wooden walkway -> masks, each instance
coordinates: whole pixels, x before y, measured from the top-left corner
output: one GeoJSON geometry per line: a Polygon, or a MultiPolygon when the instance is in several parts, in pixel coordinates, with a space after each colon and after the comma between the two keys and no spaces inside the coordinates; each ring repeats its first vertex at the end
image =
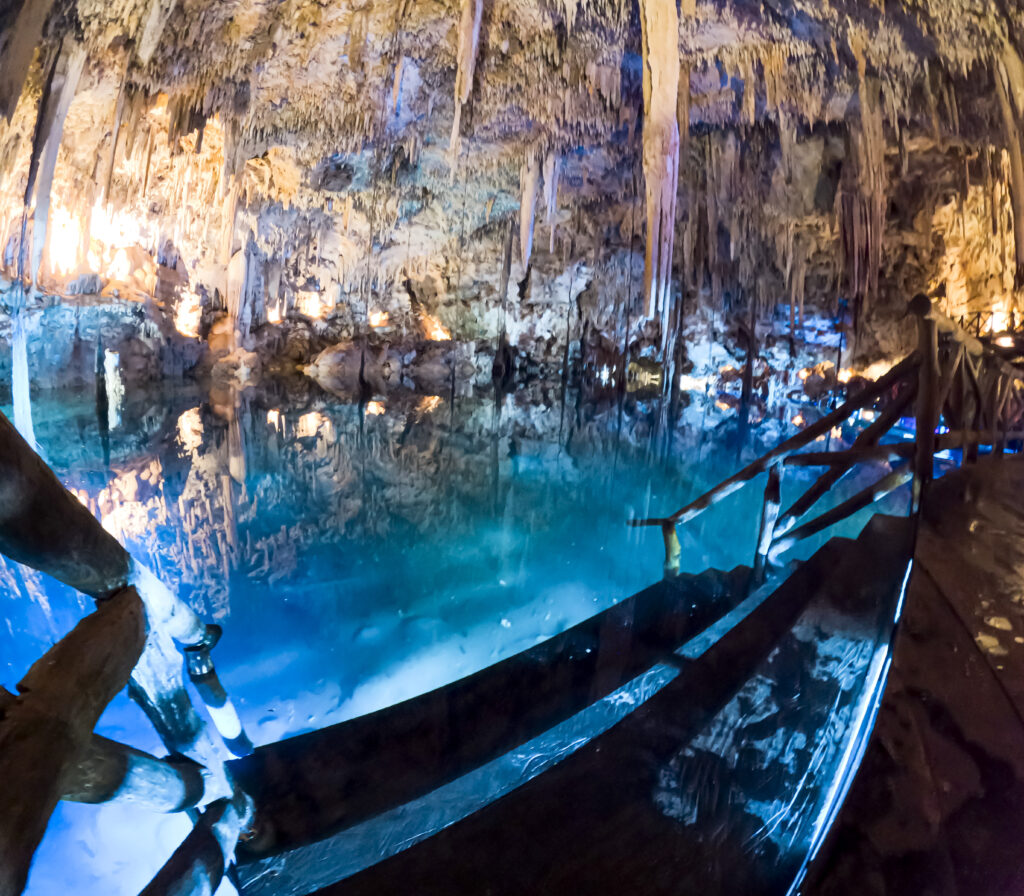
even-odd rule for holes
{"type": "MultiPolygon", "coordinates": [[[[657,659],[678,669],[676,676],[625,718],[546,771],[493,802],[403,850],[386,841],[376,857],[356,825],[324,841],[262,858],[243,856],[237,877],[245,894],[305,894],[317,880],[328,894],[388,894],[409,889],[418,893],[455,894],[675,893],[785,893],[831,816],[845,774],[855,766],[860,736],[870,730],[870,712],[882,681],[911,546],[911,520],[876,516],[858,540],[833,539],[778,587],[771,585],[753,595],[709,634],[663,631],[657,659]],[[355,850],[362,865],[335,884],[355,850]]],[[[361,748],[360,763],[383,770],[402,782],[436,779],[436,767],[452,753],[447,723],[470,734],[480,727],[458,721],[460,701],[422,700],[369,717],[382,751],[365,755],[365,735],[350,723],[295,739],[296,763],[286,770],[276,757],[288,742],[263,748],[236,765],[255,785],[266,774],[286,785],[319,750],[313,741],[333,742],[358,814],[365,814],[361,786],[344,744],[351,739],[361,748]],[[402,754],[401,741],[416,746],[421,763],[411,767],[402,754]],[[399,730],[380,729],[394,715],[399,730]]],[[[643,630],[603,646],[628,667],[635,652],[646,665],[655,657],[643,630]]],[[[327,773],[318,799],[301,780],[295,790],[316,818],[318,805],[345,806],[345,795],[327,773]]],[[[518,675],[501,675],[505,696],[497,695],[488,715],[518,717],[518,675]]],[[[307,818],[302,804],[273,813],[278,822],[307,818]]],[[[614,625],[595,628],[599,648],[614,625]]],[[[366,791],[383,810],[379,786],[366,791]]],[[[274,796],[257,791],[256,801],[269,806],[274,796]]],[[[679,579],[665,586],[686,595],[679,579]]],[[[691,599],[685,595],[684,614],[693,613],[691,599]]]]}
{"type": "Polygon", "coordinates": [[[934,896],[1001,896],[1024,892],[1024,568],[1024,458],[987,459],[935,481],[927,494],[919,534],[915,568],[886,695],[871,744],[847,802],[804,892],[815,896],[923,894],[934,896]]]}

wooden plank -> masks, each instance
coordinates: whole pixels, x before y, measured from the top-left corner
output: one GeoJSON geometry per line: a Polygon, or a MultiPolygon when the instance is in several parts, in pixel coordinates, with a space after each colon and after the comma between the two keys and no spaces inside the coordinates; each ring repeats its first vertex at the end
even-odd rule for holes
{"type": "Polygon", "coordinates": [[[889,462],[905,460],[914,454],[914,443],[901,443],[867,446],[832,452],[814,452],[792,455],[784,460],[785,466],[828,466],[845,468],[861,462],[889,462]]]}
{"type": "Polygon", "coordinates": [[[745,594],[750,570],[742,568],[727,575],[715,572],[670,578],[528,650],[445,687],[373,713],[320,730],[257,748],[253,755],[227,764],[241,786],[255,798],[259,822],[255,836],[240,847],[247,861],[322,838],[424,794],[530,740],[636,677],[732,608],[745,594]]]}
{"type": "Polygon", "coordinates": [[[111,699],[125,686],[145,643],[145,613],[135,589],[125,589],[105,602],[35,663],[19,684],[19,697],[6,709],[0,728],[0,780],[5,784],[0,796],[0,896],[13,896],[24,889],[32,856],[62,793],[66,791],[76,762],[90,741],[95,724],[111,699]]]}

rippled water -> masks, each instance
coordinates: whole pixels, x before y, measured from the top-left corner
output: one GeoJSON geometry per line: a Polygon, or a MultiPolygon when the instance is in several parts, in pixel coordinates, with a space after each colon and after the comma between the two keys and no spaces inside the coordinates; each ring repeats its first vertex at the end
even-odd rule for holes
{"type": "MultiPolygon", "coordinates": [[[[362,714],[445,684],[543,640],[641,589],[662,575],[660,532],[626,527],[629,516],[667,513],[714,484],[764,448],[737,429],[735,415],[713,415],[702,429],[678,429],[669,440],[656,431],[657,403],[587,401],[538,388],[509,397],[412,396],[354,404],[304,389],[209,396],[185,388],[128,395],[120,407],[99,416],[92,392],[48,396],[35,402],[36,438],[56,473],[127,547],[202,613],[226,628],[214,657],[250,736],[257,745],[362,714]]],[[[34,868],[29,892],[135,892],[184,836],[184,818],[140,819],[129,808],[61,805],[34,868]],[[139,830],[145,830],[152,854],[139,856],[139,830]]],[[[2,685],[12,689],[27,667],[90,608],[84,599],[40,575],[8,564],[0,567],[2,685]]],[[[685,571],[751,562],[762,493],[758,482],[680,531],[685,571]]],[[[155,736],[135,708],[121,696],[101,722],[101,733],[159,752],[155,736]]],[[[762,443],[778,441],[785,427],[761,427],[762,443]]]]}

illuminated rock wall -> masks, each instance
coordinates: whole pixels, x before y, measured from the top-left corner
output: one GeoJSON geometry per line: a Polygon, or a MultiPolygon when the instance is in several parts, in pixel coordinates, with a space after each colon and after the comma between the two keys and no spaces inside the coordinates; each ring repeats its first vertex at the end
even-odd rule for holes
{"type": "Polygon", "coordinates": [[[811,309],[831,314],[845,299],[854,351],[866,361],[902,350],[901,306],[915,290],[945,285],[949,311],[982,307],[1007,317],[1015,308],[1022,228],[1014,228],[1014,208],[1024,208],[1019,121],[1024,104],[1021,14],[1008,7],[934,0],[880,12],[874,4],[803,4],[769,16],[737,3],[671,6],[509,0],[432,5],[287,2],[270,7],[252,0],[188,3],[80,0],[54,12],[25,0],[0,23],[0,45],[39,44],[35,55],[9,51],[0,64],[0,100],[10,119],[0,123],[0,265],[7,281],[37,285],[39,294],[78,306],[84,295],[130,304],[208,349],[205,370],[230,353],[232,376],[274,356],[305,364],[327,346],[373,333],[395,344],[451,338],[493,355],[501,335],[531,363],[558,365],[569,342],[659,354],[697,304],[734,316],[797,325],[811,309]],[[972,28],[950,30],[960,11],[972,28]]]}

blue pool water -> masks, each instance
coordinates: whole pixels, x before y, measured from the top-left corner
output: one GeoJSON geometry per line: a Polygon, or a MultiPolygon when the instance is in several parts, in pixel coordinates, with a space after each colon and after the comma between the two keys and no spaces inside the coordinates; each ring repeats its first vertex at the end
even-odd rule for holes
{"type": "MultiPolygon", "coordinates": [[[[785,425],[763,425],[759,440],[738,445],[733,415],[717,414],[701,429],[679,428],[667,452],[653,436],[654,407],[560,400],[558,390],[505,397],[414,396],[355,405],[305,390],[207,396],[186,387],[127,396],[117,415],[100,421],[92,392],[48,396],[33,405],[39,447],[59,476],[128,548],[200,612],[226,630],[214,657],[251,738],[257,745],[361,715],[448,683],[539,642],[634,593],[661,576],[662,550],[659,530],[628,528],[627,518],[668,513],[729,474],[789,432],[785,425]]],[[[136,893],[186,834],[185,817],[155,817],[130,807],[60,804],[35,863],[28,892],[136,893]]],[[[12,690],[29,665],[91,608],[85,599],[39,574],[0,564],[0,683],[12,690]]],[[[757,481],[680,531],[685,572],[751,562],[763,485],[757,481]]],[[[99,732],[159,753],[159,743],[138,710],[123,696],[110,705],[99,732]]],[[[784,499],[813,472],[788,475],[784,499]]],[[[865,515],[844,529],[856,532],[865,515]]]]}

